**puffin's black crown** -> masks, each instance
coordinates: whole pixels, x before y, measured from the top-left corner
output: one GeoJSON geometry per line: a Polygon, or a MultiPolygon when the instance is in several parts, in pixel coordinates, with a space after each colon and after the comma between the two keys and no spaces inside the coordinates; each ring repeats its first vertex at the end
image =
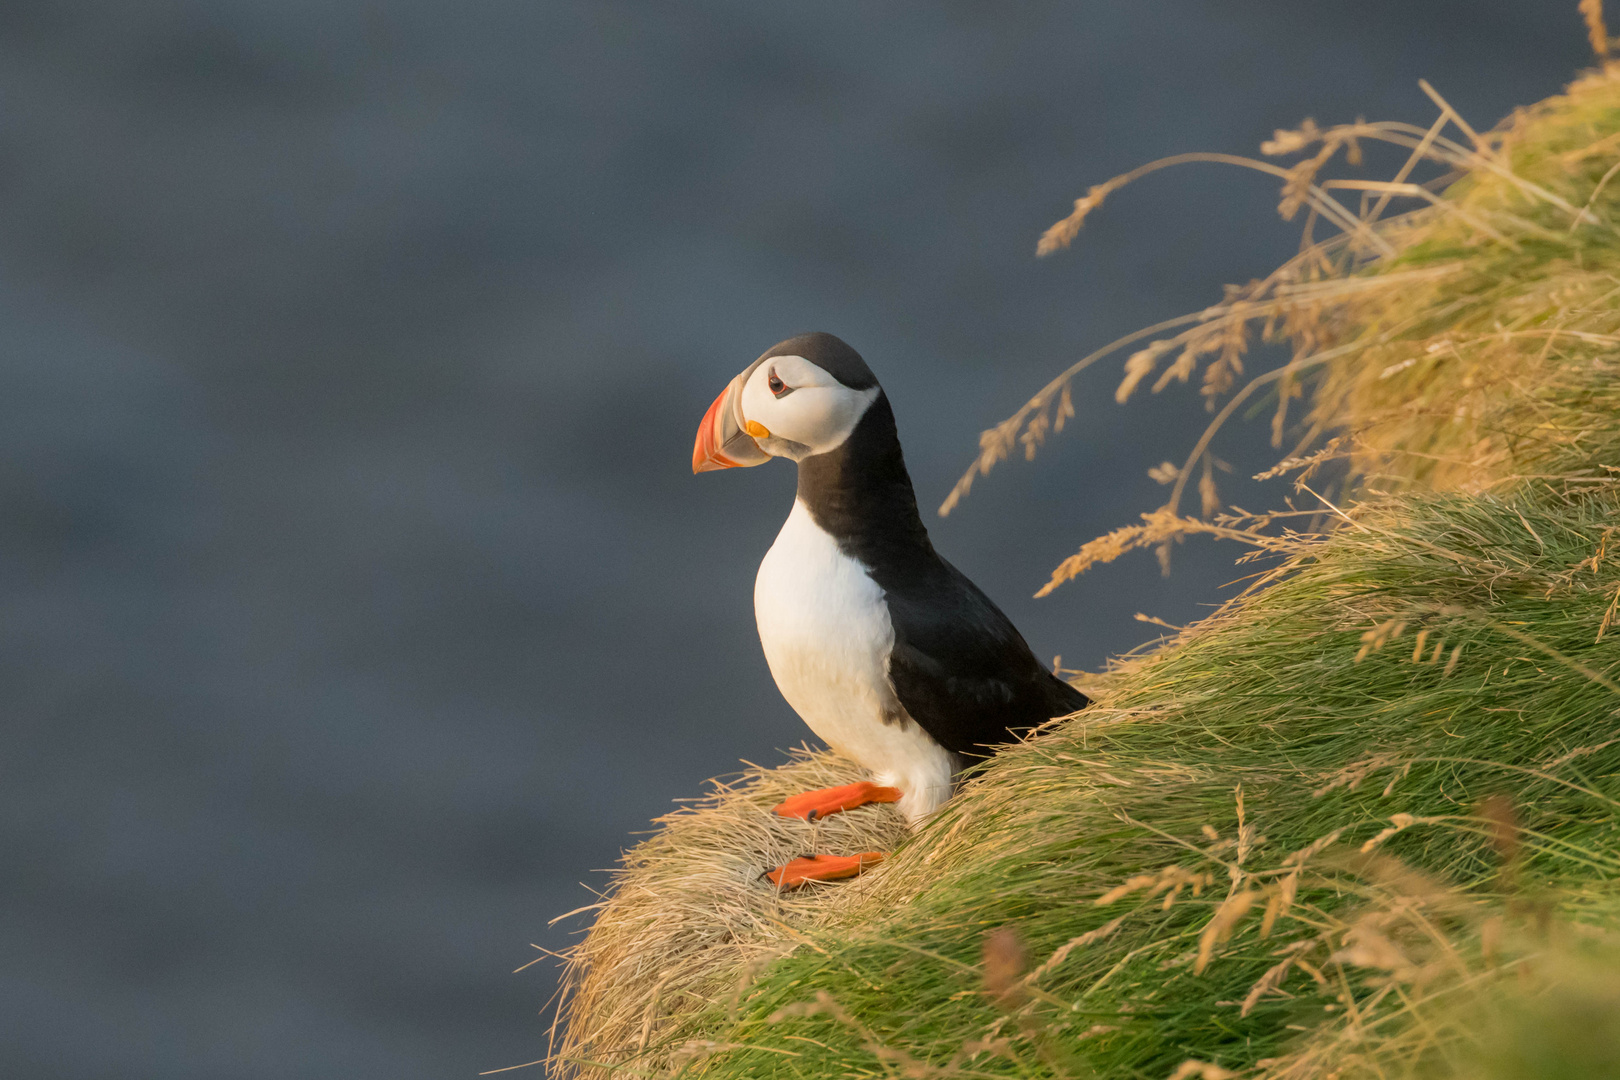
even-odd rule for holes
{"type": "Polygon", "coordinates": [[[860,354],[836,336],[823,332],[813,332],[786,339],[765,352],[760,359],[776,356],[798,355],[818,366],[848,388],[862,390],[877,386],[878,382],[860,354]]]}

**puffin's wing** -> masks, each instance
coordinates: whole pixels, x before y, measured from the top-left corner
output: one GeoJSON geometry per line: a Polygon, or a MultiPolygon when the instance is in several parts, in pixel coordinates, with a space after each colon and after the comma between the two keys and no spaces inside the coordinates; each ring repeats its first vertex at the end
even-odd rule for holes
{"type": "Polygon", "coordinates": [[[946,749],[971,757],[984,757],[996,745],[1010,742],[1030,728],[1085,707],[1089,699],[1040,665],[1012,623],[969,579],[941,560],[946,573],[923,588],[887,591],[886,596],[895,638],[889,661],[889,676],[897,697],[909,715],[946,749]]]}

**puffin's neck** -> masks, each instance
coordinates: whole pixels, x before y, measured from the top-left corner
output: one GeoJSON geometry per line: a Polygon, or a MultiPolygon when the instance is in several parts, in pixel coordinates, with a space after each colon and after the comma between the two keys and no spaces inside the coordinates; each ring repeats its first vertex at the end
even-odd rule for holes
{"type": "Polygon", "coordinates": [[[842,551],[864,563],[879,581],[904,567],[928,564],[938,561],[920,517],[912,485],[904,463],[892,409],[881,391],[848,438],[838,448],[799,461],[797,499],[804,503],[817,525],[833,537],[842,551]]]}

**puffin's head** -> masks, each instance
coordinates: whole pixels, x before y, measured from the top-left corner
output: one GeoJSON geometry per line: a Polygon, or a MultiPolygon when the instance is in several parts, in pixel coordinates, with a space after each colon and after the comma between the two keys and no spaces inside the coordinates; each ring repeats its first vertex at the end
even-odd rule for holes
{"type": "Polygon", "coordinates": [[[861,356],[843,341],[827,333],[810,333],[786,340],[770,349],[732,380],[710,407],[699,428],[693,452],[693,472],[762,464],[773,456],[798,460],[832,450],[844,442],[882,390],[861,356]]]}

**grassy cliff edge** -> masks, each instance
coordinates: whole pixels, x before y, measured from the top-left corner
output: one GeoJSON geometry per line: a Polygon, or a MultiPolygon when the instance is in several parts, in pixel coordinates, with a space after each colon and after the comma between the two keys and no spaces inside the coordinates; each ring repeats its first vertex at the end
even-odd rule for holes
{"type": "MultiPolygon", "coordinates": [[[[1283,180],[1283,213],[1338,230],[1262,281],[1229,290],[1224,303],[1169,325],[1128,358],[1122,391],[1198,376],[1221,420],[1269,401],[1306,514],[1223,513],[1211,479],[1207,436],[1174,473],[1171,504],[1084,548],[1056,571],[1052,586],[1127,550],[1206,532],[1249,543],[1266,562],[1252,586],[1207,621],[1083,684],[1099,704],[996,756],[933,821],[908,838],[889,807],[867,807],[819,825],[818,850],[894,848],[894,858],[855,883],[779,897],[756,877],[763,868],[808,849],[810,826],[768,815],[781,794],[857,775],[834,756],[807,752],[780,769],[754,768],[673,816],[629,855],[568,968],[566,1020],[550,1066],[560,1075],[1162,1077],[1452,1075],[1480,1046],[1480,1017],[1534,1015],[1500,996],[1582,994],[1600,1016],[1562,1043],[1602,1037],[1617,995],[1601,958],[1620,922],[1620,206],[1620,73],[1606,69],[1480,135],[1445,106],[1433,128],[1367,123],[1281,133],[1265,150],[1294,164],[1255,163],[1283,180]],[[1389,182],[1323,180],[1331,163],[1374,141],[1409,148],[1412,164],[1389,182]],[[1241,362],[1252,335],[1292,343],[1291,361],[1246,383],[1241,362]],[[1201,492],[1200,516],[1179,509],[1184,488],[1201,492]]],[[[971,478],[1063,426],[1071,380],[1088,357],[984,438],[971,478]]],[[[1118,182],[1097,186],[1042,240],[1045,251],[1064,246],[1118,182]]]]}

